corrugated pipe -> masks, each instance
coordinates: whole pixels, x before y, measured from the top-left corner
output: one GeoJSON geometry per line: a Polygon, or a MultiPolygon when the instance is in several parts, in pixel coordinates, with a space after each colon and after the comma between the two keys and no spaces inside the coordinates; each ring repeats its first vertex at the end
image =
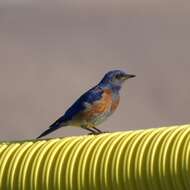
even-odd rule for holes
{"type": "Polygon", "coordinates": [[[0,190],[190,190],[190,125],[184,126],[177,126],[153,129],[124,132],[117,132],[93,136],[67,137],[67,138],[33,141],[5,143],[0,143],[0,190]]]}

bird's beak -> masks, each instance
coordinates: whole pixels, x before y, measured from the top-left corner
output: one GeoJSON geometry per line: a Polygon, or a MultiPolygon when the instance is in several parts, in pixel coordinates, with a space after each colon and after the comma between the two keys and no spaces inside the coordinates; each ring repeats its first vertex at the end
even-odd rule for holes
{"type": "Polygon", "coordinates": [[[136,75],[130,74],[126,74],[125,77],[125,81],[127,79],[136,77],[136,75]]]}

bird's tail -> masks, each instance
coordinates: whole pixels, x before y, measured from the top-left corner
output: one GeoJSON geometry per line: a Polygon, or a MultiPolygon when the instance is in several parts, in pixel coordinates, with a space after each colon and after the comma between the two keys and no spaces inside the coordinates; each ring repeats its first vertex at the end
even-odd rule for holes
{"type": "Polygon", "coordinates": [[[49,134],[54,131],[58,129],[63,126],[65,125],[59,121],[57,121],[51,125],[50,126],[50,127],[39,136],[35,139],[38,139],[49,134]]]}
{"type": "Polygon", "coordinates": [[[58,128],[48,128],[48,129],[41,134],[41,135],[36,138],[37,139],[38,139],[49,134],[57,129],[58,128]]]}

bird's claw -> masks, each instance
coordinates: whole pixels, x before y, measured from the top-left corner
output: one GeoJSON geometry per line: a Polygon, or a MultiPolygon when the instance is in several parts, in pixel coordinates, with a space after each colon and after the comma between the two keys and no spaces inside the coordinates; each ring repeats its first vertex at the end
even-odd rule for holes
{"type": "Polygon", "coordinates": [[[109,133],[109,131],[102,131],[100,132],[96,132],[92,133],[94,132],[88,133],[88,135],[101,135],[99,134],[109,133]]]}
{"type": "Polygon", "coordinates": [[[109,133],[109,131],[103,131],[100,133],[109,133]]]}
{"type": "Polygon", "coordinates": [[[87,134],[89,135],[99,135],[101,133],[92,132],[90,133],[87,134]]]}

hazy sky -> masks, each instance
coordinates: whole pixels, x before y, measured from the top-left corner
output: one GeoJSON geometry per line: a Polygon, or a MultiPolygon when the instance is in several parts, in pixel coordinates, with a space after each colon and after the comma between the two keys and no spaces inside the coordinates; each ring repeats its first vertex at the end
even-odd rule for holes
{"type": "MultiPolygon", "coordinates": [[[[119,68],[137,75],[136,79],[131,79],[124,87],[121,94],[121,103],[115,114],[106,122],[102,124],[99,128],[112,131],[156,127],[165,125],[189,123],[190,88],[189,83],[190,77],[189,73],[190,69],[190,26],[189,22],[190,18],[189,3],[188,1],[121,1],[110,1],[106,0],[93,2],[83,0],[75,1],[31,1],[4,1],[0,0],[0,127],[1,125],[0,140],[27,139],[35,138],[66,110],[83,92],[97,83],[108,70],[119,68]]],[[[72,127],[59,130],[49,137],[85,134],[84,130],[72,127]]]]}

